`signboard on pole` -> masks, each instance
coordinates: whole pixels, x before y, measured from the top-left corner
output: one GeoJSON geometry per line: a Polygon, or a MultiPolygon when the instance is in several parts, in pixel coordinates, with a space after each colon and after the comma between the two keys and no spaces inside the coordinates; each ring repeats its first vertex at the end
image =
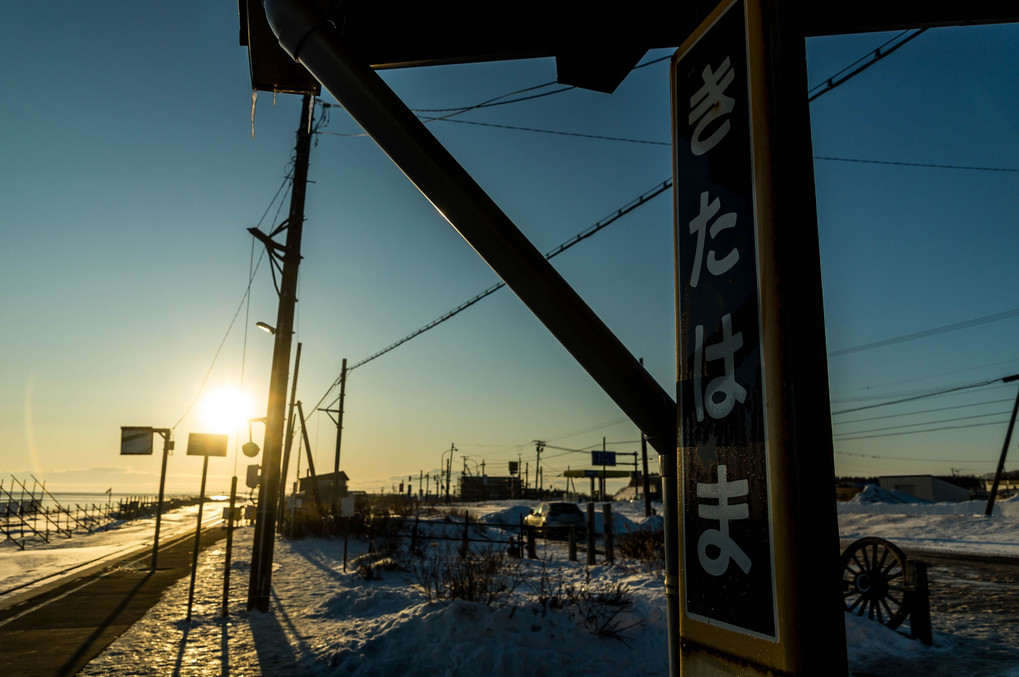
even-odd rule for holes
{"type": "Polygon", "coordinates": [[[224,457],[227,455],[228,440],[228,434],[190,433],[188,442],[187,455],[196,455],[209,457],[213,456],[224,457]]]}
{"type": "Polygon", "coordinates": [[[600,466],[616,466],[616,452],[604,451],[592,451],[592,456],[591,465],[600,466]]]}
{"type": "Polygon", "coordinates": [[[152,438],[154,431],[153,427],[149,426],[121,426],[121,455],[150,455],[153,453],[152,438]]]}

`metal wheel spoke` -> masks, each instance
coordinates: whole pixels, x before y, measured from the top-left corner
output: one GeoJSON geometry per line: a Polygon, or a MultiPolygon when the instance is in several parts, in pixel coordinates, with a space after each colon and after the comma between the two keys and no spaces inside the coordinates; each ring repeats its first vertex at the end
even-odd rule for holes
{"type": "Polygon", "coordinates": [[[906,586],[908,579],[905,555],[891,543],[878,538],[864,538],[850,545],[842,554],[844,606],[847,612],[878,621],[891,628],[898,627],[908,615],[906,586]]]}

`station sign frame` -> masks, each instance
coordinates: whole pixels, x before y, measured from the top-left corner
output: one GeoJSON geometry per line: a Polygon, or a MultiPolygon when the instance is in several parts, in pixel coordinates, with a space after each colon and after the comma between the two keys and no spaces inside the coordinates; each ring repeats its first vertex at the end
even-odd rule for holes
{"type": "Polygon", "coordinates": [[[805,96],[781,81],[781,60],[791,58],[779,37],[778,3],[770,0],[723,0],[676,52],[671,69],[675,190],[677,341],[677,470],[678,630],[684,675],[710,674],[719,665],[754,667],[746,674],[811,674],[823,666],[838,671],[846,656],[830,650],[827,657],[814,645],[845,632],[837,586],[829,564],[837,562],[837,549],[812,571],[801,558],[810,532],[826,545],[837,532],[833,512],[818,504],[814,516],[804,507],[827,494],[810,485],[808,476],[831,476],[830,426],[801,423],[829,410],[826,396],[804,407],[794,389],[813,388],[827,394],[826,376],[811,375],[804,365],[825,355],[819,293],[798,290],[790,281],[820,281],[816,251],[796,267],[787,250],[792,231],[816,238],[809,146],[809,123],[798,129],[787,122],[807,110],[805,96]],[[789,352],[798,309],[811,314],[801,333],[813,342],[798,354],[789,352]],[[799,204],[790,206],[792,175],[811,191],[799,204]]]}

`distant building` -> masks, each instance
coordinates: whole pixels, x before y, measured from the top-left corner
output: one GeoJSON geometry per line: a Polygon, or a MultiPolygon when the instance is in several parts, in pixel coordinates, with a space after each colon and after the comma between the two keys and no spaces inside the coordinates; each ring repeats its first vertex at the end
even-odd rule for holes
{"type": "MultiPolygon", "coordinates": [[[[633,472],[627,486],[617,492],[614,496],[614,500],[621,501],[639,499],[643,498],[644,489],[643,478],[643,474],[639,472],[633,472]]],[[[661,476],[656,473],[648,473],[649,494],[652,501],[662,501],[662,483],[661,476]]]]}
{"type": "Polygon", "coordinates": [[[303,477],[298,479],[298,493],[308,498],[314,498],[313,484],[316,480],[321,500],[325,502],[331,501],[333,497],[342,498],[348,495],[347,485],[349,478],[343,470],[336,473],[329,473],[303,477]]]}
{"type": "MultiPolygon", "coordinates": [[[[1002,477],[999,482],[998,491],[998,496],[1000,497],[1013,494],[1019,492],[1019,478],[1002,477]]],[[[984,492],[990,492],[994,482],[993,475],[983,480],[984,492]]]]}
{"type": "Polygon", "coordinates": [[[930,475],[905,475],[901,476],[885,476],[879,477],[879,486],[883,489],[903,492],[924,500],[935,502],[957,502],[966,501],[971,498],[971,491],[967,489],[930,475]]]}
{"type": "Polygon", "coordinates": [[[501,477],[497,476],[484,476],[464,475],[459,480],[460,499],[465,501],[501,500],[520,498],[522,494],[520,477],[516,476],[501,477]]]}

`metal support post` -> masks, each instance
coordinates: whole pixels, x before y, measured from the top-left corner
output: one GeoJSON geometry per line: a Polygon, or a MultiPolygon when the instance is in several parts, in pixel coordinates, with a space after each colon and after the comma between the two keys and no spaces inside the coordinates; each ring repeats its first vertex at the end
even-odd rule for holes
{"type": "Polygon", "coordinates": [[[161,468],[158,501],[156,509],[155,530],[150,570],[155,571],[157,567],[161,517],[164,495],[167,460],[169,452],[173,447],[170,429],[153,429],[153,432],[161,435],[164,441],[161,468]]]}

